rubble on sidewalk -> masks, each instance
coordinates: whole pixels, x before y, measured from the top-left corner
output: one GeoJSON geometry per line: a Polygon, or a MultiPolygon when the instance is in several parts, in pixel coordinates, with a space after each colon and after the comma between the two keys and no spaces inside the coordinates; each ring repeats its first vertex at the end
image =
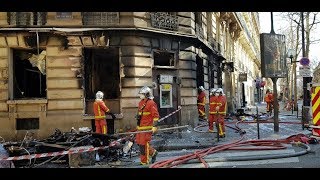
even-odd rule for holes
{"type": "Polygon", "coordinates": [[[99,160],[109,162],[116,161],[120,158],[128,155],[131,151],[132,144],[127,141],[133,141],[133,137],[129,136],[119,139],[117,136],[94,133],[86,128],[79,128],[79,131],[73,128],[68,132],[62,132],[58,129],[55,129],[54,133],[45,139],[39,140],[33,138],[33,133],[27,132],[23,140],[18,142],[3,142],[0,146],[0,167],[10,167],[10,163],[14,164],[14,167],[18,168],[25,167],[76,167],[94,165],[97,160],[95,155],[99,156],[99,160]],[[13,159],[12,161],[6,160],[1,160],[1,158],[9,158],[13,159]],[[126,153],[122,152],[125,148],[126,153]],[[125,147],[130,145],[130,147],[125,147]]]}

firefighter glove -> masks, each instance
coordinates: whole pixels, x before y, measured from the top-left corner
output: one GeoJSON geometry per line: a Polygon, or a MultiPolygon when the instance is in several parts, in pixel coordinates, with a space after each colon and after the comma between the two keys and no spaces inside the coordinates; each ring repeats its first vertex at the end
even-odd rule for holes
{"type": "Polygon", "coordinates": [[[217,112],[220,108],[218,105],[216,108],[217,112]]]}
{"type": "Polygon", "coordinates": [[[153,133],[156,133],[158,129],[157,127],[153,127],[152,130],[153,133]]]}

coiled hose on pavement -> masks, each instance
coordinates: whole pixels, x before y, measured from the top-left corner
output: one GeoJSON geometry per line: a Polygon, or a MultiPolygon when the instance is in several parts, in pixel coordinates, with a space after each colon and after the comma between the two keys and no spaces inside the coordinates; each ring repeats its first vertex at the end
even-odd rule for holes
{"type": "Polygon", "coordinates": [[[237,122],[234,129],[240,133],[241,137],[237,140],[231,143],[227,144],[220,145],[208,148],[201,150],[197,150],[193,153],[174,158],[172,158],[162,161],[157,162],[151,165],[150,168],[169,168],[176,167],[179,165],[187,163],[199,163],[199,160],[207,169],[209,166],[207,162],[226,161],[235,161],[254,160],[271,159],[293,157],[303,155],[309,152],[310,148],[308,145],[301,143],[301,138],[306,137],[306,135],[302,134],[293,135],[288,137],[289,138],[274,140],[251,140],[243,141],[245,132],[237,125],[241,122],[237,122]],[[253,156],[231,157],[221,158],[205,159],[206,155],[214,153],[225,150],[272,150],[283,149],[287,148],[282,144],[291,144],[299,142],[298,144],[306,148],[306,150],[295,153],[279,154],[273,155],[253,156]]]}

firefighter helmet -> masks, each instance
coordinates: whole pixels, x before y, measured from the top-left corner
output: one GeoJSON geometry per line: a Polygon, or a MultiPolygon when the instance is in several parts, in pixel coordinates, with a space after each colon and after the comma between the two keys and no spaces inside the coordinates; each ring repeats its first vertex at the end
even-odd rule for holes
{"type": "Polygon", "coordinates": [[[98,91],[96,94],[96,99],[103,99],[104,93],[102,91],[98,91]]]}
{"type": "Polygon", "coordinates": [[[222,88],[218,88],[217,91],[219,93],[224,94],[223,89],[222,88]]]}
{"type": "Polygon", "coordinates": [[[201,91],[205,91],[204,87],[203,86],[199,86],[199,88],[201,91]]]}
{"type": "Polygon", "coordinates": [[[153,99],[152,93],[150,88],[147,86],[143,86],[140,90],[138,94],[143,94],[148,98],[153,99]]]}
{"type": "Polygon", "coordinates": [[[212,95],[218,90],[216,88],[212,88],[210,91],[210,95],[212,95]]]}

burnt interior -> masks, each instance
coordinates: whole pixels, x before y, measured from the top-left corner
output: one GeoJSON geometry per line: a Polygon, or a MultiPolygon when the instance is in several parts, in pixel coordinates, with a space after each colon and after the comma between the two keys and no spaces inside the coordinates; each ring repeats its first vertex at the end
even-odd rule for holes
{"type": "Polygon", "coordinates": [[[198,56],[196,56],[196,61],[197,67],[196,69],[197,73],[196,71],[197,83],[197,87],[202,86],[204,86],[204,70],[203,63],[203,59],[198,56]]]}
{"type": "Polygon", "coordinates": [[[116,99],[120,97],[120,85],[119,62],[119,48],[108,48],[106,49],[84,49],[85,63],[85,93],[86,99],[95,99],[95,95],[97,91],[103,91],[105,99],[116,99]]]}
{"type": "Polygon", "coordinates": [[[174,59],[174,53],[167,52],[155,51],[154,52],[154,65],[157,66],[175,66],[174,59]]]}
{"type": "Polygon", "coordinates": [[[13,98],[15,99],[34,98],[46,98],[46,75],[42,73],[41,72],[38,68],[39,67],[33,67],[29,60],[28,60],[32,55],[33,54],[37,54],[37,50],[28,50],[14,49],[13,52],[13,98]]]}

